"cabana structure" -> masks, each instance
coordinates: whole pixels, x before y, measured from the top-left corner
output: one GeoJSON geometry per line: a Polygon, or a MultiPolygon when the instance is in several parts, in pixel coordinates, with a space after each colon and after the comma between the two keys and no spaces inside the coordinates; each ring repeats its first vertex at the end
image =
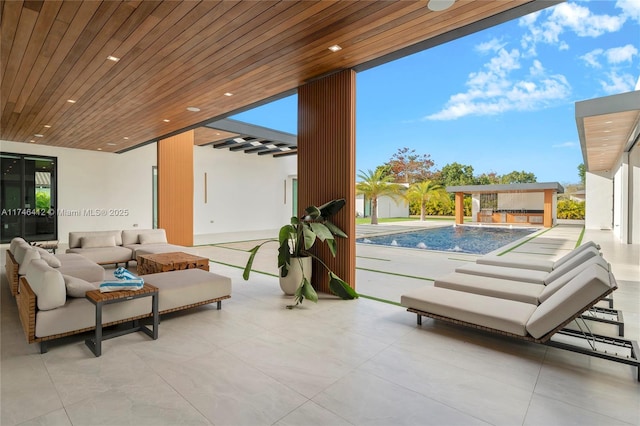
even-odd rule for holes
{"type": "Polygon", "coordinates": [[[464,195],[469,193],[472,197],[472,217],[474,221],[479,223],[508,224],[526,224],[541,225],[545,227],[552,227],[556,221],[557,193],[564,193],[564,188],[557,182],[540,183],[450,186],[446,188],[447,192],[455,193],[455,216],[456,224],[462,224],[464,219],[464,195]]]}

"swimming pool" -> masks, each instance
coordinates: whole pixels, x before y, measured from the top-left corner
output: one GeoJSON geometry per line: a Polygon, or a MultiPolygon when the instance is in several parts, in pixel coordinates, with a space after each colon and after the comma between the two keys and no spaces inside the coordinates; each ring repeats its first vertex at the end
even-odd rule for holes
{"type": "Polygon", "coordinates": [[[373,236],[357,239],[359,243],[422,249],[477,254],[486,254],[539,230],[535,228],[514,228],[462,225],[464,226],[447,226],[381,236],[373,236]]]}

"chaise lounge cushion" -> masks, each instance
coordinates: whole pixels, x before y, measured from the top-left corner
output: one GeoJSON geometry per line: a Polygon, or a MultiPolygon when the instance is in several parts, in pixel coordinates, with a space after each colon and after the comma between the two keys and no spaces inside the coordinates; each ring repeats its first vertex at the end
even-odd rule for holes
{"type": "Polygon", "coordinates": [[[539,338],[553,330],[575,314],[580,313],[612,288],[618,287],[611,273],[600,265],[592,265],[584,270],[542,303],[537,308],[527,323],[526,328],[529,334],[535,338],[539,338]]]}
{"type": "Polygon", "coordinates": [[[499,298],[513,300],[536,305],[539,304],[538,298],[545,288],[544,285],[483,276],[466,274],[454,272],[437,279],[434,283],[435,287],[447,288],[453,290],[499,298]]]}
{"type": "Polygon", "coordinates": [[[401,304],[404,306],[469,323],[503,331],[522,336],[527,334],[525,326],[533,313],[536,309],[536,305],[509,300],[502,299],[436,287],[427,286],[422,288],[413,290],[401,296],[401,304]]]}
{"type": "Polygon", "coordinates": [[[49,310],[57,308],[64,305],[66,300],[66,289],[64,280],[62,274],[57,270],[48,266],[43,260],[37,259],[30,263],[26,273],[26,277],[33,291],[37,297],[37,305],[39,310],[49,310]]]}

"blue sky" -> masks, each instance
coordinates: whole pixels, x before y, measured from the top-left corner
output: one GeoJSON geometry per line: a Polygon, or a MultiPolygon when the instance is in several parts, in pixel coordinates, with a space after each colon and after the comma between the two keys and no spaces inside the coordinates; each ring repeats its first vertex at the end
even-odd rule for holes
{"type": "MultiPolygon", "coordinates": [[[[563,183],[579,182],[577,167],[583,161],[576,127],[574,105],[576,101],[637,90],[640,74],[640,0],[601,0],[597,1],[569,1],[527,16],[357,74],[356,87],[356,170],[374,169],[389,160],[399,148],[408,147],[420,154],[429,154],[437,169],[454,162],[473,166],[475,174],[494,172],[504,174],[515,170],[533,172],[539,182],[556,181],[563,183]]],[[[292,96],[238,115],[232,118],[297,134],[297,96],[292,96]]]]}

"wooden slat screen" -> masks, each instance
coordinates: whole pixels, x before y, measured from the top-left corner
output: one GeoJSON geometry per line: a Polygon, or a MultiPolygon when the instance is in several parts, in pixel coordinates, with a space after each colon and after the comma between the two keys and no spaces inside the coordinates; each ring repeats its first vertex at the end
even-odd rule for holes
{"type": "Polygon", "coordinates": [[[193,246],[193,218],[194,214],[193,207],[194,187],[193,176],[194,172],[193,163],[194,131],[192,130],[172,137],[158,141],[158,227],[165,229],[169,243],[187,246],[193,246]]]}
{"type": "Polygon", "coordinates": [[[543,225],[545,227],[551,227],[553,224],[553,197],[554,191],[549,189],[544,189],[544,202],[543,225]]]}
{"type": "MultiPolygon", "coordinates": [[[[298,198],[299,214],[309,205],[320,205],[333,199],[344,198],[347,204],[334,218],[333,222],[349,235],[347,239],[338,239],[337,255],[334,259],[324,244],[318,244],[316,252],[333,271],[355,288],[355,83],[355,71],[345,70],[299,87],[298,92],[298,198]]],[[[323,292],[329,292],[326,270],[314,262],[313,284],[316,289],[323,292]]]]}

